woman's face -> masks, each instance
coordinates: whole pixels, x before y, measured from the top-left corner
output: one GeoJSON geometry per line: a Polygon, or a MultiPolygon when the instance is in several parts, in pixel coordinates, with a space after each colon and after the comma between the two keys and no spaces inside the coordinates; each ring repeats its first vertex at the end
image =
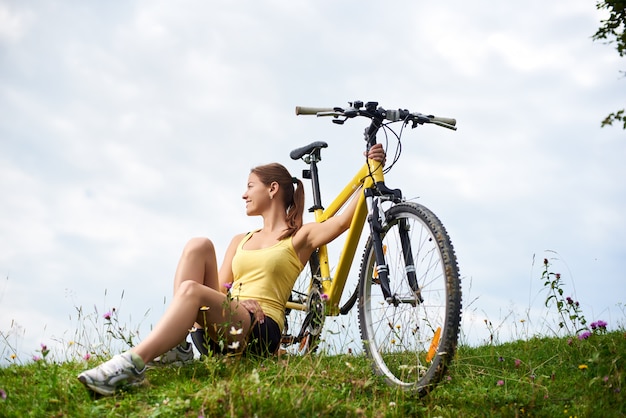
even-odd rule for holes
{"type": "Polygon", "coordinates": [[[246,214],[250,216],[261,215],[265,209],[270,205],[270,187],[262,183],[258,176],[254,173],[250,173],[245,191],[242,197],[245,201],[246,207],[246,214]]]}

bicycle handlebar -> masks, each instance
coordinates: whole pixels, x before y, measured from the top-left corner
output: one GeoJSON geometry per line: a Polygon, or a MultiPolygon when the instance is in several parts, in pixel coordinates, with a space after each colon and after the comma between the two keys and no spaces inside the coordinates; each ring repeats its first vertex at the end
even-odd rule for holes
{"type": "Polygon", "coordinates": [[[330,108],[326,107],[316,107],[296,106],[296,115],[315,115],[319,117],[326,116],[331,116],[335,118],[334,122],[341,124],[346,120],[357,116],[367,117],[371,119],[387,120],[393,122],[400,121],[413,122],[413,128],[418,124],[430,123],[447,128],[452,130],[456,130],[456,119],[444,117],[437,117],[433,115],[427,115],[417,112],[411,112],[405,109],[391,110],[386,110],[381,107],[375,102],[367,102],[364,109],[362,102],[354,102],[346,109],[339,107],[330,108]],[[345,119],[337,119],[341,117],[345,119]]]}
{"type": "Polygon", "coordinates": [[[311,107],[300,106],[296,106],[295,111],[296,111],[296,115],[316,115],[319,113],[324,113],[333,112],[334,110],[333,108],[311,107]]]}

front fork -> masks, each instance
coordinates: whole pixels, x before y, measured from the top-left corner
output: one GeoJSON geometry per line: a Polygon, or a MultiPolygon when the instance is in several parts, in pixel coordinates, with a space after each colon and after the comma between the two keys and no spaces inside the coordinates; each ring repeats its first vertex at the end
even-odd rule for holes
{"type": "MultiPolygon", "coordinates": [[[[398,191],[390,195],[377,193],[376,188],[369,188],[364,191],[368,209],[368,222],[370,226],[370,234],[374,251],[376,264],[376,270],[382,291],[386,301],[391,304],[397,305],[403,301],[396,295],[391,293],[390,284],[389,269],[385,257],[385,251],[382,239],[386,232],[387,222],[384,211],[382,207],[382,202],[389,200],[398,203],[398,191]]],[[[405,218],[401,218],[398,222],[398,231],[402,249],[406,277],[416,299],[410,299],[419,303],[423,302],[417,279],[410,238],[410,226],[405,218]]]]}

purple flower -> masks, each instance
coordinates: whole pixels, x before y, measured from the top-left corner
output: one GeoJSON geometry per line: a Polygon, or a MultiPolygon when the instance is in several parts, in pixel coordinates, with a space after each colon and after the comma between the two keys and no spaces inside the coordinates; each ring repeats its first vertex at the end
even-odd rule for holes
{"type": "Polygon", "coordinates": [[[321,300],[325,301],[329,300],[329,296],[327,294],[323,293],[320,295],[321,299],[321,300]]]}
{"type": "Polygon", "coordinates": [[[595,330],[596,328],[604,330],[607,326],[607,323],[604,321],[601,320],[591,323],[591,326],[592,330],[595,330]]]}
{"type": "Polygon", "coordinates": [[[104,319],[109,320],[111,319],[112,314],[109,310],[109,312],[106,312],[103,316],[104,319]]]}
{"type": "Polygon", "coordinates": [[[35,355],[33,357],[33,361],[37,362],[42,360],[43,359],[39,356],[35,355]]]}
{"type": "Polygon", "coordinates": [[[591,332],[590,331],[586,331],[578,335],[578,339],[582,341],[587,339],[591,336],[591,332]]]}
{"type": "Polygon", "coordinates": [[[90,353],[86,353],[83,357],[83,359],[87,361],[87,359],[88,361],[91,357],[90,353]]]}
{"type": "Polygon", "coordinates": [[[7,396],[6,392],[2,389],[0,389],[0,399],[4,400],[8,397],[7,396]]]}
{"type": "Polygon", "coordinates": [[[224,286],[227,290],[230,290],[232,287],[232,283],[225,283],[224,286]]]}
{"type": "Polygon", "coordinates": [[[498,380],[497,382],[497,386],[503,386],[505,382],[502,380],[498,380]]]}
{"type": "Polygon", "coordinates": [[[519,359],[515,359],[515,367],[518,368],[519,368],[521,364],[521,360],[519,359]]]}
{"type": "Polygon", "coordinates": [[[574,302],[572,298],[568,296],[567,298],[566,296],[566,300],[568,304],[572,305],[574,302]]]}

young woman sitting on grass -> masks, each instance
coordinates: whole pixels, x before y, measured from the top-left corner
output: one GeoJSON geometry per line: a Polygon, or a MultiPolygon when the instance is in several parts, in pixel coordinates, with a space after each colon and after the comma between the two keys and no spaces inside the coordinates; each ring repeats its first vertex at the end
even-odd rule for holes
{"type": "MultiPolygon", "coordinates": [[[[192,327],[202,329],[191,335],[201,353],[208,347],[227,347],[236,352],[246,348],[263,355],[273,355],[279,347],[284,318],[284,309],[294,283],[313,251],[318,247],[328,243],[348,229],[358,200],[354,199],[343,212],[322,223],[308,223],[303,226],[304,192],[302,182],[296,179],[281,164],[273,163],[251,169],[244,197],[247,216],[262,216],[263,222],[261,229],[235,236],[228,247],[218,273],[215,248],[209,239],[193,238],[185,247],[177,268],[174,281],[174,297],[163,316],[147,338],[131,349],[78,376],[79,381],[93,391],[103,395],[112,395],[121,384],[140,384],[144,377],[145,365],[163,354],[157,361],[164,362],[193,360],[193,350],[186,337],[192,327]]],[[[385,155],[382,145],[378,144],[370,149],[366,157],[379,162],[384,161],[385,155]]]]}

